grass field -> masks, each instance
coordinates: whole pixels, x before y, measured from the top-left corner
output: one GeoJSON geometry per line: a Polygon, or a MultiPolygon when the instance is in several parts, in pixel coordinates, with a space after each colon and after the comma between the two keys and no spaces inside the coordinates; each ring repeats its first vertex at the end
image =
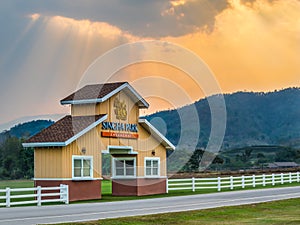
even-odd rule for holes
{"type": "MultiPolygon", "coordinates": [[[[183,190],[171,191],[170,190],[168,194],[162,194],[146,196],[127,196],[123,197],[117,196],[112,196],[112,184],[110,180],[103,180],[102,183],[102,199],[98,200],[90,200],[71,203],[74,204],[78,203],[99,202],[120,201],[124,200],[147,199],[152,198],[165,197],[178,196],[187,195],[202,194],[213,193],[217,192],[217,189],[204,189],[193,192],[190,190],[183,190]]],[[[12,181],[0,181],[0,189],[5,189],[6,187],[15,188],[20,188],[33,187],[35,183],[31,180],[14,180],[12,181]]],[[[300,183],[287,183],[285,184],[279,184],[274,186],[270,185],[266,185],[265,187],[261,186],[257,186],[256,188],[246,187],[248,188],[243,189],[240,187],[233,190],[228,189],[222,189],[222,192],[227,191],[246,190],[264,188],[278,187],[282,187],[299,186],[300,184],[300,183]]],[[[0,193],[0,195],[4,195],[6,193],[0,193]]],[[[1,203],[5,200],[0,200],[1,203]]]]}
{"type": "MultiPolygon", "coordinates": [[[[162,194],[146,196],[125,196],[127,197],[113,196],[111,194],[111,181],[105,180],[102,183],[102,199],[100,200],[82,201],[83,203],[92,202],[100,202],[117,201],[128,200],[141,199],[145,199],[163,197],[179,196],[188,195],[202,194],[215,193],[217,192],[217,188],[215,189],[206,189],[196,190],[194,193],[190,190],[181,190],[171,191],[170,190],[168,194],[162,194]]],[[[274,186],[270,185],[266,185],[266,186],[259,185],[255,188],[249,187],[244,188],[238,187],[234,188],[234,190],[230,190],[230,188],[223,188],[221,192],[227,191],[248,190],[260,189],[285,187],[298,186],[300,185],[300,183],[294,182],[296,183],[292,183],[278,184],[274,186]]]]}
{"type": "Polygon", "coordinates": [[[153,225],[162,224],[166,225],[171,224],[186,224],[221,225],[237,225],[244,224],[251,225],[249,224],[266,225],[300,224],[300,199],[291,199],[287,200],[265,203],[231,207],[225,207],[214,209],[199,210],[195,211],[181,212],[162,214],[143,216],[109,219],[80,223],[66,223],[65,225],[85,224],[88,225],[132,225],[130,224],[139,225],[153,225]]]}
{"type": "MultiPolygon", "coordinates": [[[[13,180],[9,181],[0,181],[0,189],[5,189],[6,187],[15,188],[30,188],[34,187],[34,184],[32,180],[13,180]]],[[[32,197],[25,197],[27,198],[23,198],[11,199],[11,202],[30,201],[34,200],[34,198],[32,197]]],[[[25,192],[14,192],[10,194],[13,195],[22,195],[26,194],[26,195],[30,194],[34,194],[34,192],[32,191],[27,191],[25,192]]],[[[0,199],[0,203],[5,203],[5,199],[0,199]]],[[[0,196],[5,196],[5,193],[0,193],[0,196]]],[[[30,204],[28,205],[32,205],[34,204],[30,204]]]]}
{"type": "Polygon", "coordinates": [[[31,180],[12,180],[8,181],[0,181],[0,189],[5,189],[6,187],[15,188],[30,188],[34,187],[34,182],[31,180]]]}
{"type": "MultiPolygon", "coordinates": [[[[192,224],[225,225],[230,224],[234,225],[241,224],[264,224],[268,225],[270,224],[274,225],[291,224],[300,224],[300,199],[290,199],[292,200],[287,200],[268,203],[256,204],[234,207],[226,207],[214,209],[194,211],[173,213],[134,217],[111,219],[81,223],[77,223],[80,224],[94,225],[99,224],[113,224],[120,225],[135,224],[139,225],[150,224],[192,224]]],[[[115,197],[111,195],[111,181],[105,181],[102,182],[102,193],[103,199],[90,202],[94,202],[115,201],[148,198],[175,196],[195,194],[200,194],[216,192],[216,190],[203,190],[192,192],[188,190],[184,191],[173,191],[168,194],[150,196],[136,197],[115,197]]],[[[28,187],[33,187],[33,181],[29,180],[21,180],[17,181],[0,181],[0,189],[3,189],[7,187],[13,188],[28,187]]],[[[274,187],[286,187],[299,185],[297,182],[292,184],[277,185],[274,187]]],[[[68,225],[73,224],[78,224],[76,223],[68,223],[68,225]]],[[[267,186],[264,188],[273,187],[271,186],[267,186]]],[[[89,201],[81,201],[85,203],[89,201]]]]}

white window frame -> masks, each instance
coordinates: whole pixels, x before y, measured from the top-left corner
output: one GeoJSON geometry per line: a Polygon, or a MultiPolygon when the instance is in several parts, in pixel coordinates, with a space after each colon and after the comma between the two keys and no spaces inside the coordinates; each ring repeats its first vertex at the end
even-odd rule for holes
{"type": "Polygon", "coordinates": [[[72,158],[72,179],[75,180],[89,180],[93,179],[93,156],[85,156],[77,155],[73,155],[72,158]],[[81,162],[84,160],[89,160],[90,162],[90,176],[83,176],[83,166],[81,169],[81,176],[79,177],[75,176],[74,171],[75,167],[74,169],[74,162],[75,158],[77,160],[81,160],[81,162]]]}
{"type": "MultiPolygon", "coordinates": [[[[111,178],[135,178],[136,176],[136,157],[112,157],[112,169],[113,177],[111,178]],[[133,160],[134,164],[133,162],[134,175],[116,175],[116,161],[120,161],[121,160],[133,160]]],[[[126,173],[126,170],[125,171],[126,173]]]]}
{"type": "Polygon", "coordinates": [[[144,176],[147,177],[160,177],[160,157],[145,157],[144,160],[144,176]],[[158,174],[153,175],[153,161],[158,161],[158,174]],[[146,165],[146,161],[149,161],[147,160],[151,161],[151,175],[147,175],[147,170],[146,172],[147,168],[146,165]]]}

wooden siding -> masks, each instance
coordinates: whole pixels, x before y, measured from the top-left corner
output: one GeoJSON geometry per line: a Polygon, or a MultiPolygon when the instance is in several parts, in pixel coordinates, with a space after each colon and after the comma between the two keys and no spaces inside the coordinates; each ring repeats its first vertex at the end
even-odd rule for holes
{"type": "Polygon", "coordinates": [[[122,91],[116,94],[109,99],[104,102],[95,104],[72,105],[71,106],[71,115],[74,116],[96,115],[103,114],[108,114],[108,120],[110,121],[119,122],[132,123],[136,123],[138,122],[139,114],[139,109],[138,107],[128,95],[122,91]],[[115,107],[114,106],[114,102],[117,97],[121,102],[125,101],[127,113],[128,113],[127,120],[125,121],[120,120],[116,119],[116,117],[114,111],[115,107]]]}
{"type": "Polygon", "coordinates": [[[34,155],[34,177],[37,178],[53,178],[62,177],[62,170],[63,172],[62,166],[64,161],[63,161],[61,148],[53,148],[49,147],[51,148],[35,148],[34,155]]]}
{"type": "Polygon", "coordinates": [[[100,178],[102,177],[102,173],[101,168],[102,170],[101,157],[101,145],[99,135],[96,129],[92,129],[92,130],[88,132],[69,145],[65,147],[62,148],[62,158],[64,163],[63,168],[63,174],[62,172],[63,177],[73,178],[72,177],[72,157],[73,155],[77,155],[92,156],[93,158],[93,174],[94,178],[100,178]],[[80,151],[84,148],[86,149],[86,153],[84,154],[80,151]]]}
{"type": "Polygon", "coordinates": [[[100,113],[97,113],[97,108],[95,104],[85,104],[83,105],[71,105],[71,115],[74,116],[81,116],[96,115],[100,113]]]}
{"type": "Polygon", "coordinates": [[[35,167],[34,171],[35,175],[35,178],[72,178],[72,155],[83,155],[80,150],[85,147],[86,151],[85,156],[93,156],[93,174],[94,178],[101,178],[102,171],[101,170],[102,166],[101,161],[101,149],[105,148],[100,142],[99,134],[98,134],[96,129],[93,129],[72,143],[65,147],[59,148],[35,148],[35,154],[34,159],[35,167]]]}
{"type": "Polygon", "coordinates": [[[144,176],[144,158],[147,157],[159,157],[160,159],[160,176],[166,176],[166,149],[154,138],[142,127],[139,125],[138,127],[139,131],[138,150],[137,165],[138,167],[137,176],[144,176]],[[153,156],[151,151],[155,151],[155,155],[153,156]]]}

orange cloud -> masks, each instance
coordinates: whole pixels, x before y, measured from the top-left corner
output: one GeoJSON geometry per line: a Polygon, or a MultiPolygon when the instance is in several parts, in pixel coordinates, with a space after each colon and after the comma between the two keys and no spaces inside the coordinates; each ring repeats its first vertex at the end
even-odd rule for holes
{"type": "Polygon", "coordinates": [[[37,13],[33,14],[32,14],[27,17],[31,18],[34,22],[35,21],[40,18],[41,15],[37,13]]]}
{"type": "MultiPolygon", "coordinates": [[[[204,60],[214,73],[224,93],[242,90],[267,91],[292,86],[300,86],[300,2],[296,0],[279,0],[275,1],[265,0],[247,1],[227,0],[182,1],[178,0],[158,9],[155,21],[160,16],[165,20],[161,24],[150,22],[146,34],[150,35],[156,33],[160,37],[167,32],[170,36],[159,39],[176,43],[191,50],[204,60]],[[167,8],[173,8],[174,15],[160,15],[167,8]]],[[[8,70],[1,70],[2,74],[8,74],[9,82],[3,82],[4,93],[0,99],[4,105],[9,95],[11,102],[17,102],[16,106],[11,104],[4,109],[2,120],[8,120],[8,118],[36,114],[65,112],[69,111],[59,105],[59,99],[76,89],[86,69],[99,56],[122,44],[147,39],[142,36],[144,32],[142,25],[133,31],[132,27],[136,24],[122,28],[109,22],[74,19],[61,16],[47,16],[41,12],[33,10],[40,13],[29,15],[30,21],[24,22],[22,28],[12,47],[3,54],[6,58],[6,63],[1,65],[9,65],[8,70]],[[15,92],[25,93],[21,102],[15,92]]],[[[195,86],[192,80],[187,78],[182,72],[164,65],[154,65],[150,63],[125,68],[115,75],[115,80],[120,79],[134,82],[147,76],[159,76],[163,78],[160,83],[151,83],[151,86],[157,86],[157,92],[162,91],[171,93],[172,89],[167,89],[162,84],[169,79],[174,85],[180,86],[190,100],[178,99],[178,102],[167,102],[162,99],[157,100],[155,96],[149,97],[156,109],[172,108],[189,103],[203,97],[202,90],[195,86]]],[[[179,59],[180,62],[190,63],[188,59],[179,59]]],[[[99,77],[107,76],[100,71],[99,77]]],[[[179,93],[175,92],[174,97],[179,93]]]]}
{"type": "Polygon", "coordinates": [[[188,1],[184,0],[171,0],[170,2],[172,6],[177,7],[175,6],[183,5],[188,1]]]}
{"type": "Polygon", "coordinates": [[[242,4],[236,0],[230,0],[231,7],[225,10],[216,17],[215,30],[209,34],[202,32],[191,34],[176,38],[170,37],[165,39],[180,44],[190,49],[200,56],[210,67],[214,72],[224,92],[230,92],[243,89],[261,91],[292,86],[300,86],[300,66],[299,62],[300,56],[300,2],[295,0],[282,0],[271,2],[264,0],[257,0],[252,5],[242,4]]]}

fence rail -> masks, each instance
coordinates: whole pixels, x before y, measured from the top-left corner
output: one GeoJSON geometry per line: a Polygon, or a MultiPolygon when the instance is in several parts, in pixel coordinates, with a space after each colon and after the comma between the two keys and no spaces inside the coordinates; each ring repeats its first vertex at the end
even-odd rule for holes
{"type": "Polygon", "coordinates": [[[68,185],[65,185],[61,184],[60,186],[56,187],[43,187],[39,186],[34,188],[16,188],[12,189],[8,187],[5,189],[0,189],[0,206],[4,206],[9,207],[15,205],[36,204],[41,207],[42,203],[55,202],[62,202],[66,204],[69,204],[69,196],[68,185]]]}
{"type": "Polygon", "coordinates": [[[194,191],[202,189],[215,189],[220,192],[223,189],[230,188],[231,190],[237,187],[245,188],[246,187],[251,187],[255,188],[257,186],[261,186],[272,185],[288,183],[300,182],[300,172],[295,172],[293,173],[292,172],[288,173],[270,174],[243,176],[236,177],[232,176],[228,177],[206,178],[197,178],[173,179],[167,179],[167,193],[171,190],[190,190],[194,191]]]}

